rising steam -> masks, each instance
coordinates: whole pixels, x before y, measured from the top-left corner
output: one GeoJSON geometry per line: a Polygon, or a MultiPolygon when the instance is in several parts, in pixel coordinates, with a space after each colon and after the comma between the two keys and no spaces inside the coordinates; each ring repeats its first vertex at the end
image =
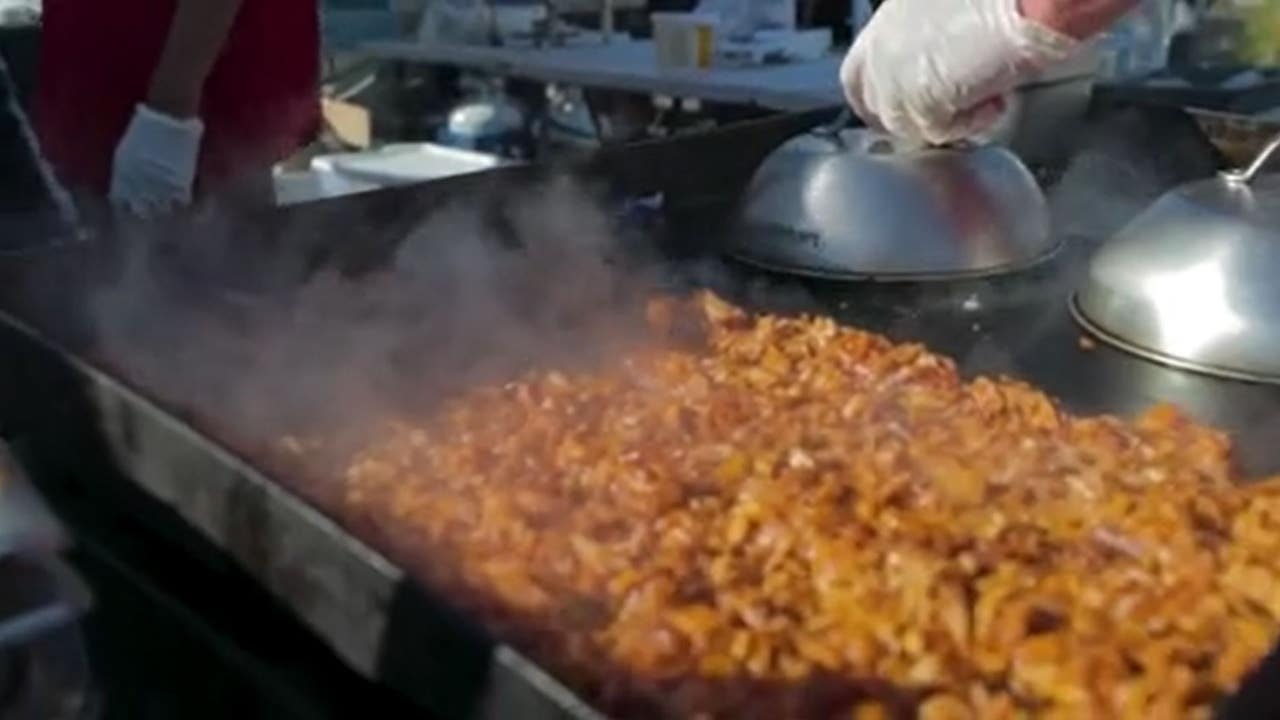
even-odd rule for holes
{"type": "MultiPolygon", "coordinates": [[[[99,352],[113,368],[175,408],[191,410],[238,437],[266,442],[287,432],[332,432],[364,427],[391,414],[422,413],[451,392],[480,383],[495,382],[538,366],[574,367],[594,362],[641,337],[641,302],[653,287],[654,277],[619,240],[609,217],[572,181],[557,180],[512,197],[497,217],[478,200],[461,200],[434,213],[409,235],[387,267],[353,279],[324,269],[294,291],[280,294],[197,293],[159,268],[155,252],[134,252],[120,279],[99,292],[91,305],[99,352]],[[632,254],[625,267],[612,264],[620,251],[632,254]]],[[[181,243],[218,243],[223,239],[198,235],[181,243]]]]}

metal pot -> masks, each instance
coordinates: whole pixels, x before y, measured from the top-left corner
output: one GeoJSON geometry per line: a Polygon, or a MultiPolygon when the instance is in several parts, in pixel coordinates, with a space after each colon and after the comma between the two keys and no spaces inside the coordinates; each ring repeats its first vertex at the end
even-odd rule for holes
{"type": "Polygon", "coordinates": [[[988,275],[1027,266],[1053,252],[1046,202],[1033,176],[1011,151],[995,145],[940,148],[911,146],[889,136],[865,129],[841,129],[844,122],[790,139],[770,155],[756,171],[740,208],[738,228],[726,250],[740,260],[780,271],[831,278],[905,280],[988,275]]]}
{"type": "Polygon", "coordinates": [[[1072,302],[1076,317],[1086,328],[1108,342],[1135,353],[1171,365],[1215,375],[1280,384],[1280,212],[1280,174],[1260,173],[1280,147],[1278,135],[1246,169],[1222,173],[1217,177],[1182,186],[1163,196],[1093,257],[1085,283],[1072,302]]]}
{"type": "Polygon", "coordinates": [[[445,126],[438,132],[437,141],[441,144],[466,150],[489,153],[508,158],[528,158],[532,155],[533,144],[524,109],[499,89],[486,87],[480,95],[465,101],[451,110],[445,126]]]}

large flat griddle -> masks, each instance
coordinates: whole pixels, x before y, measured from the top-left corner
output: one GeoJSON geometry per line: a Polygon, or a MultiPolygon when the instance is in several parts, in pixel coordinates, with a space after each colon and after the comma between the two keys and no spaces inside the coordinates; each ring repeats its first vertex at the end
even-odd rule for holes
{"type": "MultiPolygon", "coordinates": [[[[94,354],[93,332],[83,321],[83,301],[115,264],[119,244],[104,239],[94,244],[34,255],[0,266],[0,286],[7,289],[0,318],[0,404],[6,425],[28,436],[33,453],[62,468],[85,500],[135,508],[140,517],[176,518],[254,577],[332,647],[352,668],[429,707],[442,717],[523,718],[596,717],[593,710],[517,650],[496,640],[373,547],[367,535],[351,532],[320,510],[325,497],[246,444],[231,442],[235,429],[213,427],[197,408],[172,406],[127,382],[94,354]]],[[[710,286],[748,305],[774,310],[820,312],[901,339],[919,340],[957,359],[965,373],[1006,373],[1040,385],[1074,411],[1131,414],[1157,402],[1177,402],[1198,419],[1231,431],[1246,469],[1255,474],[1280,470],[1273,439],[1280,428],[1280,391],[1196,375],[1146,362],[1100,345],[1086,350],[1066,306],[1071,285],[1094,238],[1065,236],[1062,250],[1048,261],[1014,276],[945,284],[859,285],[813,283],[764,274],[715,259],[717,227],[754,163],[790,134],[823,118],[790,116],[711,136],[610,151],[580,171],[628,197],[664,191],[669,204],[668,223],[641,233],[665,254],[665,271],[674,286],[710,286]]],[[[535,170],[504,171],[292,209],[274,217],[252,219],[244,234],[291,254],[295,270],[328,264],[358,271],[378,264],[409,228],[455,197],[491,197],[496,219],[506,194],[538,178],[535,170]]],[[[1183,181],[1182,171],[1169,172],[1168,185],[1183,181]]]]}
{"type": "Polygon", "coordinates": [[[1074,413],[1132,416],[1158,403],[1175,403],[1199,421],[1230,433],[1242,470],[1254,478],[1280,473],[1280,457],[1275,440],[1280,437],[1280,388],[1270,385],[1220,379],[1152,362],[1094,339],[1071,315],[1069,302],[1070,289],[1094,243],[1090,238],[1068,238],[1059,253],[1040,267],[1015,275],[978,283],[956,283],[944,288],[881,289],[878,293],[829,286],[814,292],[836,317],[855,325],[880,329],[898,339],[918,341],[957,360],[964,375],[1003,374],[1027,381],[1047,391],[1074,413]]]}

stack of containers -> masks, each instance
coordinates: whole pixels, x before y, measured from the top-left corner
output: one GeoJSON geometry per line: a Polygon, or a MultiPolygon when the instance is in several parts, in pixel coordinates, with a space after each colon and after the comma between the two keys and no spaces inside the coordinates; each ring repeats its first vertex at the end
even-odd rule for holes
{"type": "Polygon", "coordinates": [[[0,443],[0,718],[19,720],[78,720],[95,715],[88,665],[79,629],[79,619],[89,607],[89,592],[77,576],[58,556],[66,537],[26,480],[7,447],[0,443]]]}

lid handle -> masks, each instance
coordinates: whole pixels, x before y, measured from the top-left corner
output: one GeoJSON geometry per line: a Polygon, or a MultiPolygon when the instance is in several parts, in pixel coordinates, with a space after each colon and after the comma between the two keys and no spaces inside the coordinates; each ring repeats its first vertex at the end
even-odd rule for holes
{"type": "Polygon", "coordinates": [[[1238,168],[1224,171],[1219,174],[1228,182],[1234,184],[1250,184],[1270,161],[1280,147],[1280,134],[1277,134],[1258,154],[1248,166],[1242,169],[1238,168]]]}
{"type": "MultiPolygon", "coordinates": [[[[841,132],[849,126],[853,120],[853,111],[846,105],[831,122],[814,127],[810,133],[827,140],[839,147],[844,147],[845,143],[841,136],[841,132]]],[[[921,148],[964,151],[971,150],[979,147],[979,143],[969,139],[960,139],[952,142],[937,145],[925,144],[921,148]]],[[[1279,136],[1276,142],[1280,142],[1279,136]]]]}
{"type": "Polygon", "coordinates": [[[833,121],[826,124],[820,125],[812,130],[813,134],[828,140],[832,142],[838,146],[843,147],[844,143],[841,137],[841,132],[849,125],[853,118],[853,114],[850,108],[845,106],[833,121]]]}

